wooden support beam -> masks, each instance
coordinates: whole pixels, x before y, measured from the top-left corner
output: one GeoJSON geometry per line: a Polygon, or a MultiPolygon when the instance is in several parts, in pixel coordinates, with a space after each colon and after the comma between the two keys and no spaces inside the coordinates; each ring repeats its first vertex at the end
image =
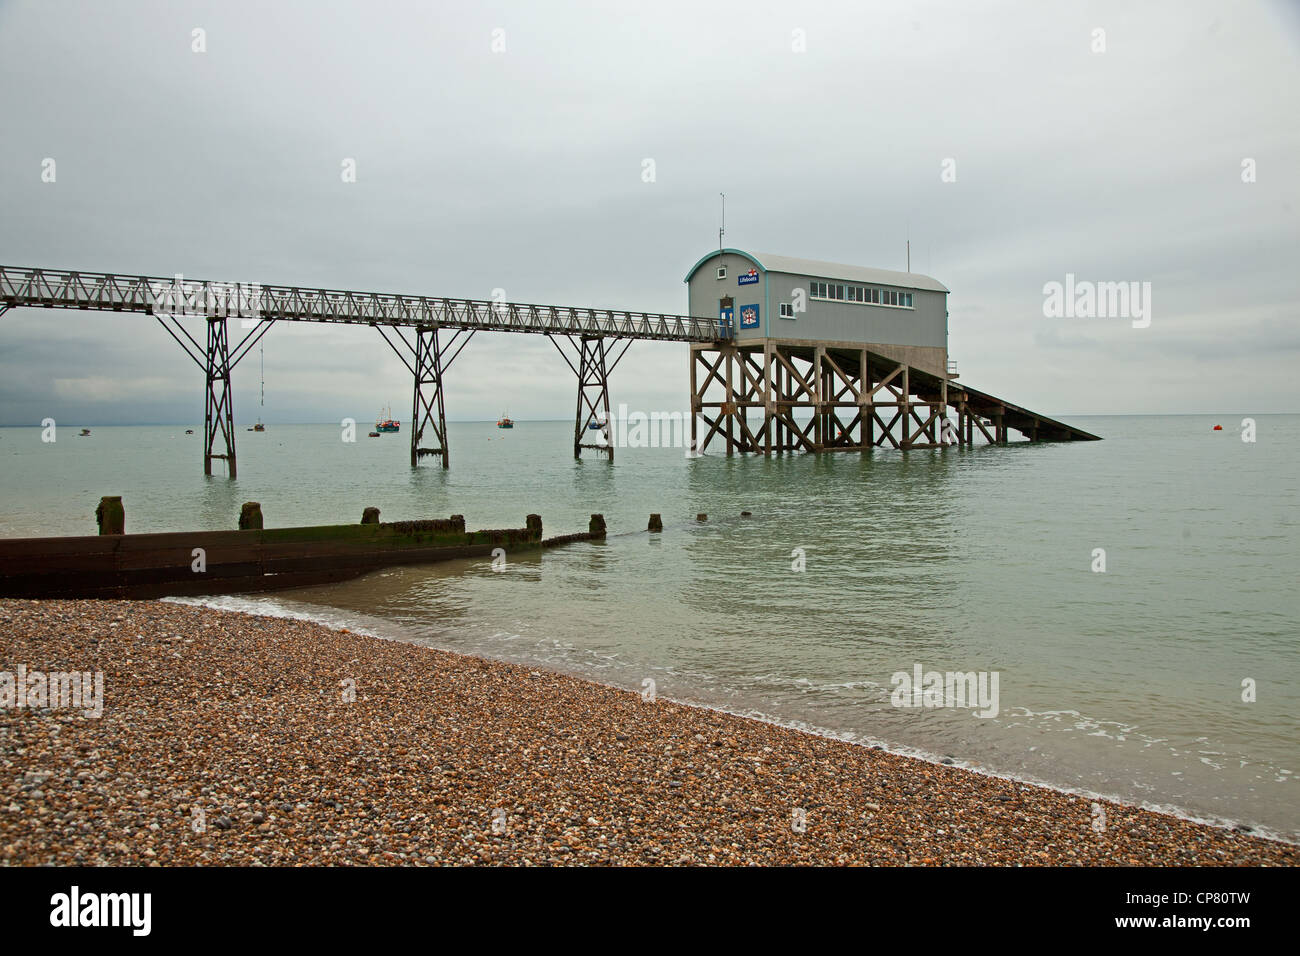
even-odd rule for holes
{"type": "Polygon", "coordinates": [[[763,387],[764,423],[762,431],[764,438],[764,454],[770,456],[772,449],[772,428],[774,420],[771,413],[773,404],[772,385],[772,347],[770,342],[765,342],[763,356],[763,387]]]}
{"type": "Polygon", "coordinates": [[[899,421],[902,413],[896,410],[893,416],[888,424],[885,423],[873,407],[871,413],[875,422],[881,426],[881,436],[875,443],[876,447],[884,444],[885,440],[889,441],[895,449],[903,447],[894,435],[892,431],[894,424],[899,421]]]}
{"type": "Polygon", "coordinates": [[[729,457],[733,455],[734,449],[733,426],[734,413],[733,396],[733,369],[734,347],[726,347],[724,351],[726,364],[726,379],[725,384],[727,405],[723,407],[727,414],[726,425],[726,455],[729,457]]]}

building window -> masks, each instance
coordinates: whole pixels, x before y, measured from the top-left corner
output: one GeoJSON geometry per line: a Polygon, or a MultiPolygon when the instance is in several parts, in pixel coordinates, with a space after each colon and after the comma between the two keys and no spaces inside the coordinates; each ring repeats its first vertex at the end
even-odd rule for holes
{"type": "Polygon", "coordinates": [[[783,319],[794,319],[795,317],[792,303],[782,302],[779,305],[779,317],[783,319]]]}
{"type": "Polygon", "coordinates": [[[717,268],[716,278],[719,280],[725,279],[727,276],[727,268],[725,265],[717,268]]]}
{"type": "MultiPolygon", "coordinates": [[[[810,298],[817,299],[889,306],[907,308],[913,308],[913,294],[909,292],[860,286],[846,285],[808,279],[808,294],[810,298]]],[[[794,317],[785,315],[783,304],[781,317],[794,317]]]]}

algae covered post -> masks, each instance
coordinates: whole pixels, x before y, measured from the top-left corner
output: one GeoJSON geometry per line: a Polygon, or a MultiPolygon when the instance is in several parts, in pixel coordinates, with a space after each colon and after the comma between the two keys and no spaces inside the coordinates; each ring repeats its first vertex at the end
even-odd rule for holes
{"type": "Polygon", "coordinates": [[[104,496],[95,510],[100,535],[120,535],[125,533],[125,515],[123,502],[121,496],[104,496]]]}

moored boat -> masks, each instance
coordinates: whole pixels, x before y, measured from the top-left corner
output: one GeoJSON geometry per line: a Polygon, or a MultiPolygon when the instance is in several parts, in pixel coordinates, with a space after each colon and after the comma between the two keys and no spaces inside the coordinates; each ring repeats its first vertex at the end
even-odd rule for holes
{"type": "Polygon", "coordinates": [[[389,432],[391,433],[400,431],[400,422],[392,418],[391,413],[391,406],[388,407],[387,414],[381,414],[375,424],[375,430],[378,432],[389,432]]]}

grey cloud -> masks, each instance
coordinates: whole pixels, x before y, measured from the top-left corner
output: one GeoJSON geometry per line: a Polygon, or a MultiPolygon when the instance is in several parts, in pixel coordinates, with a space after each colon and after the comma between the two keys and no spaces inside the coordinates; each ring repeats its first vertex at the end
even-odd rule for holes
{"type": "MultiPolygon", "coordinates": [[[[950,286],[950,341],[965,381],[1045,412],[1186,411],[1214,406],[1203,382],[1244,375],[1242,399],[1264,411],[1295,411],[1300,187],[1296,175],[1300,21],[1285,3],[1158,3],[1138,5],[801,4],[502,5],[9,2],[0,6],[0,102],[7,133],[0,145],[0,263],[483,297],[499,286],[514,300],[683,312],[685,270],[717,241],[718,191],[728,193],[728,244],[899,269],[910,237],[913,266],[950,286]],[[1042,284],[1070,272],[1096,280],[1152,280],[1156,312],[1150,335],[1049,326],[1042,316],[1042,284]],[[208,53],[190,53],[190,29],[207,29],[208,53]],[[44,156],[57,158],[58,184],[38,180],[44,156]],[[342,158],[357,159],[358,183],[339,182],[342,158]],[[1258,183],[1240,182],[1242,158],[1258,161],[1258,183]],[[956,158],[958,182],[940,182],[940,162],[956,158]],[[1093,28],[1107,30],[1107,53],[1089,51],[1093,28]],[[505,29],[506,53],[490,53],[491,30],[505,29]],[[793,29],[805,30],[807,53],[791,52],[793,29]],[[656,161],[656,183],[640,181],[644,158],[656,161]]],[[[122,316],[26,311],[0,317],[0,424],[32,423],[47,412],[89,422],[202,416],[202,378],[155,322],[122,316]]],[[[269,421],[331,419],[409,403],[408,373],[372,330],[275,329],[266,339],[269,421]]],[[[546,341],[529,336],[477,336],[450,373],[449,416],[492,419],[508,406],[530,416],[564,418],[572,413],[574,376],[546,341]]],[[[639,343],[616,375],[614,401],[641,408],[682,407],[687,394],[685,347],[639,343]]],[[[236,373],[236,416],[252,418],[257,396],[256,353],[236,373]]]]}

